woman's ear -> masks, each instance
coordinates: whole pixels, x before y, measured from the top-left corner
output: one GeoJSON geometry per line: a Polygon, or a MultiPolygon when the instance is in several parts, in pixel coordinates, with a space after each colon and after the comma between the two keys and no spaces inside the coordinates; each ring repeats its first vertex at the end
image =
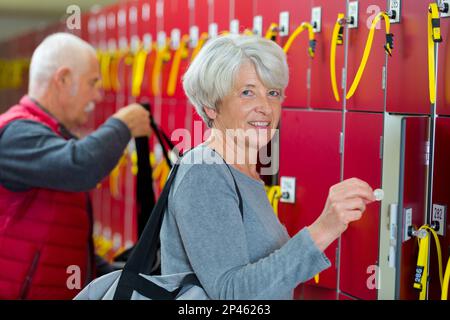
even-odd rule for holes
{"type": "Polygon", "coordinates": [[[214,120],[216,119],[217,115],[217,111],[211,108],[204,106],[203,109],[206,114],[207,115],[209,119],[214,120]]]}

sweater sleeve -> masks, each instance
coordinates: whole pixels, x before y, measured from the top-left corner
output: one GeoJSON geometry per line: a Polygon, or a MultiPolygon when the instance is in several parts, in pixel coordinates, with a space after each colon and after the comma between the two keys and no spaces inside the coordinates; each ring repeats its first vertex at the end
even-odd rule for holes
{"type": "Polygon", "coordinates": [[[120,158],[131,137],[128,127],[118,119],[111,118],[96,131],[80,140],[66,140],[56,134],[49,128],[39,123],[28,120],[20,120],[10,123],[0,134],[0,183],[5,187],[14,191],[21,191],[33,187],[47,188],[73,192],[86,191],[93,188],[99,182],[112,170],[120,158]]]}
{"type": "Polygon", "coordinates": [[[185,175],[175,190],[171,204],[174,216],[190,263],[205,290],[212,299],[273,299],[280,292],[287,292],[295,288],[298,284],[311,278],[317,273],[330,266],[330,262],[323,253],[314,244],[307,229],[303,229],[277,250],[255,262],[250,262],[248,249],[246,244],[245,217],[241,219],[236,192],[230,174],[223,165],[193,165],[185,175]]]}

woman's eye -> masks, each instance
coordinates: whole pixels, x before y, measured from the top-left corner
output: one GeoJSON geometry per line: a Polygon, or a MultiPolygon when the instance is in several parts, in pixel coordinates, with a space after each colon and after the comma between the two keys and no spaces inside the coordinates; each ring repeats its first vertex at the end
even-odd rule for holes
{"type": "Polygon", "coordinates": [[[242,93],[243,96],[253,96],[253,92],[250,90],[243,90],[242,93]]]}
{"type": "Polygon", "coordinates": [[[281,92],[277,90],[270,90],[269,92],[269,96],[274,97],[279,97],[281,96],[281,92]]]}

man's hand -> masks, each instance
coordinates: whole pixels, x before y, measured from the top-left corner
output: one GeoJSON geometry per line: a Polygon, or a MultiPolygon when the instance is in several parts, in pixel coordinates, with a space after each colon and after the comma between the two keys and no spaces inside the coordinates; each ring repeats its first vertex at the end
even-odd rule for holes
{"type": "Polygon", "coordinates": [[[315,222],[307,228],[319,249],[323,250],[343,233],[347,228],[349,223],[360,219],[366,208],[366,204],[376,201],[372,189],[365,181],[355,178],[351,178],[334,185],[330,188],[328,197],[323,212],[315,222]]]}
{"type": "Polygon", "coordinates": [[[148,136],[151,134],[150,121],[150,115],[148,111],[144,109],[141,105],[137,104],[132,104],[122,108],[113,115],[112,117],[119,119],[127,125],[133,137],[139,137],[148,136]]]}

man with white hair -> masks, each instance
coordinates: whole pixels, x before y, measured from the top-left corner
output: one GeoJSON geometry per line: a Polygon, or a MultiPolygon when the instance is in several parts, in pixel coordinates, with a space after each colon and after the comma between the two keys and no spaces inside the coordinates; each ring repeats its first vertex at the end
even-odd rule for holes
{"type": "Polygon", "coordinates": [[[141,105],[135,104],[122,108],[94,132],[79,140],[69,131],[86,123],[95,103],[101,99],[98,83],[100,79],[99,65],[94,48],[76,36],[66,33],[57,33],[48,37],[36,48],[31,60],[28,95],[24,96],[19,103],[0,116],[0,299],[72,299],[81,287],[95,277],[95,259],[92,238],[92,213],[87,191],[93,188],[115,167],[131,137],[146,136],[150,135],[149,114],[141,105]]]}

